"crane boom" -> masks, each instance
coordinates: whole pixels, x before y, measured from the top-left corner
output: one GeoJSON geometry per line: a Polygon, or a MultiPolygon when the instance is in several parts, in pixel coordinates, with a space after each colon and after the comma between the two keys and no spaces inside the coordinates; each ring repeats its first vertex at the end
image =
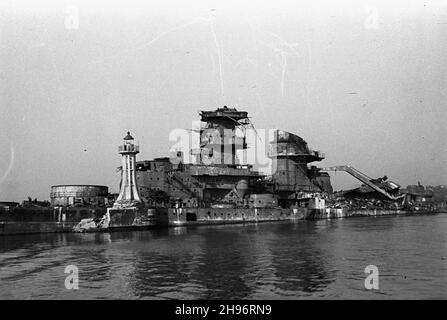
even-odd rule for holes
{"type": "Polygon", "coordinates": [[[403,196],[400,196],[396,197],[390,194],[385,190],[381,188],[371,181],[372,179],[363,173],[356,169],[350,166],[344,165],[342,166],[336,166],[321,168],[321,170],[326,171],[343,171],[348,173],[354,177],[370,187],[374,190],[380,193],[385,196],[391,200],[396,200],[401,198],[403,196]]]}

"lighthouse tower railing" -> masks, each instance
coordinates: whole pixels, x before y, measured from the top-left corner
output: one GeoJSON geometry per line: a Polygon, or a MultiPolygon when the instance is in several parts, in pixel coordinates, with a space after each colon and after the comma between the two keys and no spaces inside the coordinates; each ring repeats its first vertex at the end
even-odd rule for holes
{"type": "Polygon", "coordinates": [[[119,153],[128,153],[126,152],[135,153],[139,153],[139,147],[138,145],[128,144],[123,144],[125,145],[120,145],[118,148],[119,153]]]}

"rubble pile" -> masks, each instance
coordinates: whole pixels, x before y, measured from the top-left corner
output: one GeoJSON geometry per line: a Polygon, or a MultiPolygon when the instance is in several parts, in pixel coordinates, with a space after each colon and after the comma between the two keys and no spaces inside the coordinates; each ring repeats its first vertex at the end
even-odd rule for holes
{"type": "Polygon", "coordinates": [[[344,209],[344,208],[352,210],[372,210],[376,209],[389,210],[395,210],[402,209],[402,205],[401,205],[394,201],[375,199],[364,199],[358,198],[348,199],[341,197],[331,201],[328,201],[327,205],[329,208],[340,209],[344,209]]]}

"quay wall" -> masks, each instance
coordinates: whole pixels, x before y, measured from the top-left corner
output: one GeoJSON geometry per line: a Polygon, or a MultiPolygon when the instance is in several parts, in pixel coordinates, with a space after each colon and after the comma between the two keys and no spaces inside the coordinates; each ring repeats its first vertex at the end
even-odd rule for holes
{"type": "MultiPolygon", "coordinates": [[[[299,208],[293,209],[271,208],[236,208],[232,209],[224,208],[147,208],[116,209],[109,208],[110,218],[109,228],[101,231],[116,230],[146,229],[152,227],[163,227],[183,225],[225,224],[273,221],[328,219],[349,217],[398,215],[411,214],[433,214],[438,212],[432,211],[382,210],[354,210],[325,208],[327,209],[315,209],[299,208]]],[[[13,214],[4,212],[0,214],[0,235],[23,234],[57,232],[71,232],[76,225],[83,219],[90,218],[101,218],[106,212],[107,208],[60,208],[47,208],[43,210],[26,211],[17,210],[13,214]]]]}
{"type": "Polygon", "coordinates": [[[104,207],[90,208],[92,207],[28,207],[19,207],[6,210],[0,207],[0,221],[23,222],[64,222],[68,221],[79,222],[81,219],[92,218],[98,215],[102,215],[108,210],[104,207]]]}
{"type": "Polygon", "coordinates": [[[27,234],[50,233],[67,232],[71,232],[74,226],[78,225],[78,222],[65,222],[43,221],[0,221],[0,235],[16,235],[27,234]]]}
{"type": "Polygon", "coordinates": [[[17,207],[6,210],[0,207],[0,235],[26,234],[60,232],[69,232],[83,219],[99,217],[106,213],[106,208],[90,208],[80,207],[76,208],[58,207],[17,207]]]}

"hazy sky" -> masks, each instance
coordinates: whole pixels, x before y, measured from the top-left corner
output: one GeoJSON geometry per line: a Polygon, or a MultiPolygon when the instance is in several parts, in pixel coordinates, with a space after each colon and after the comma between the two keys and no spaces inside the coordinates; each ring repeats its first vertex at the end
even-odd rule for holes
{"type": "MultiPolygon", "coordinates": [[[[447,184],[446,110],[447,106],[447,1],[441,1],[324,1],[245,1],[186,1],[151,3],[132,1],[52,1],[0,1],[0,200],[22,200],[29,196],[48,200],[51,184],[105,184],[116,192],[120,180],[115,168],[121,164],[117,148],[128,129],[137,138],[141,150],[138,160],[168,155],[170,130],[177,128],[190,128],[198,110],[213,109],[225,105],[247,110],[256,129],[280,128],[301,135],[311,147],[327,154],[322,166],[349,164],[373,177],[386,176],[404,186],[420,181],[424,184],[447,184]]],[[[336,189],[356,186],[358,182],[347,174],[339,172],[331,175],[336,189]]]]}

